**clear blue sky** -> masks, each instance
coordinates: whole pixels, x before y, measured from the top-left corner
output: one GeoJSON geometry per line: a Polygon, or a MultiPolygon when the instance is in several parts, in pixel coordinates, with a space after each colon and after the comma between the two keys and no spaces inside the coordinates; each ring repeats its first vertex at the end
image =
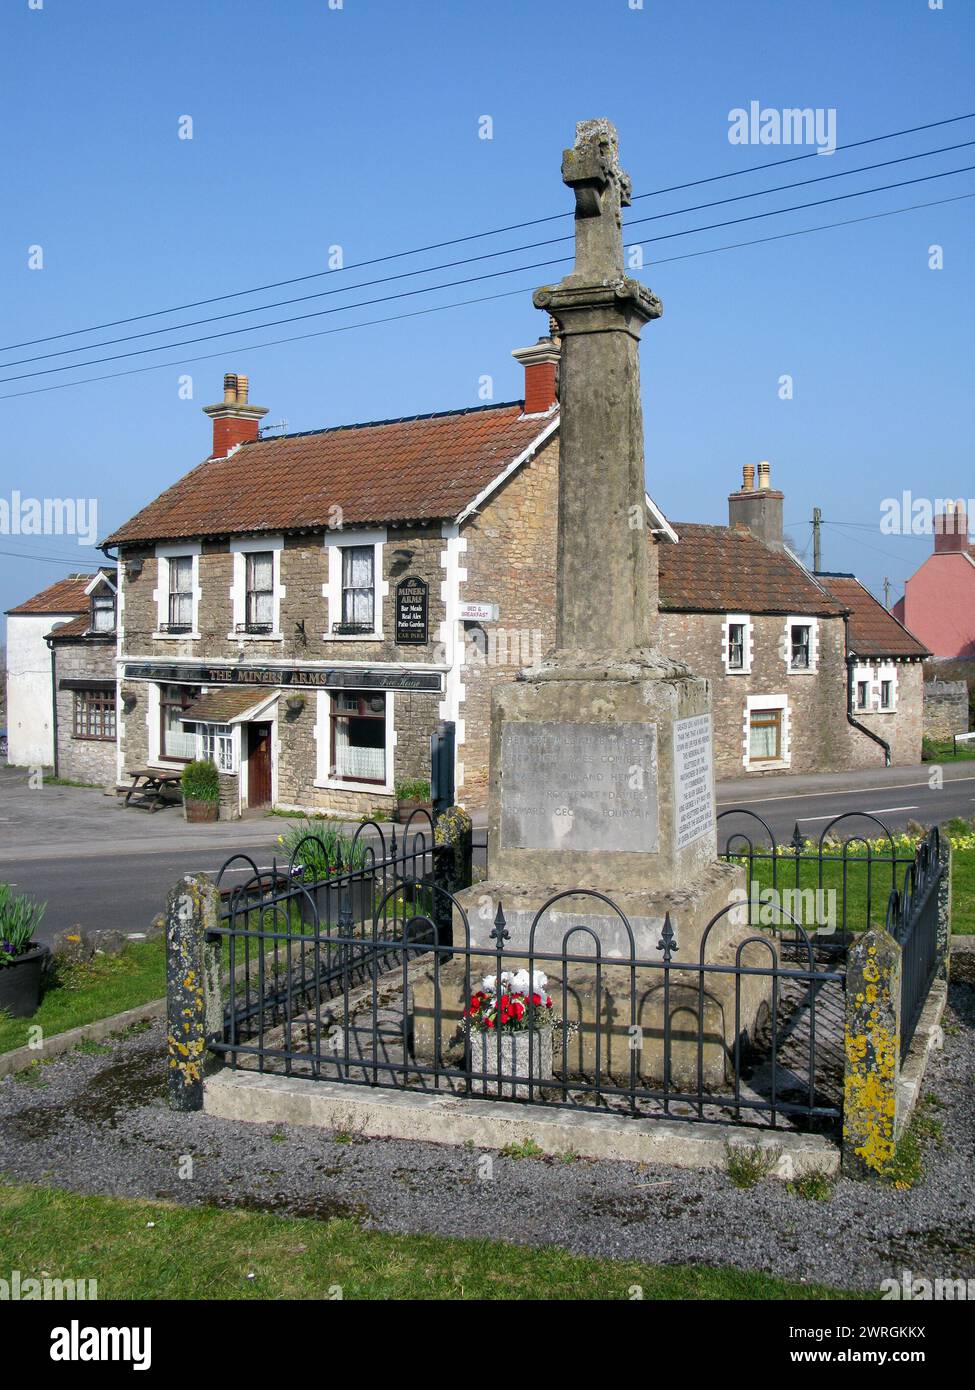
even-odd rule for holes
{"type": "MultiPolygon", "coordinates": [[[[638,194],[798,153],[794,148],[730,145],[727,113],[742,106],[835,108],[839,144],[974,110],[975,12],[962,0],[932,11],[927,0],[646,0],[641,11],[625,0],[348,0],[336,11],[324,0],[43,1],[6,0],[0,24],[4,196],[0,230],[0,342],[5,345],[325,269],[329,245],[341,244],[347,263],[571,209],[559,165],[577,119],[605,114],[620,128],[622,161],[638,194]],[[44,270],[27,270],[29,246],[43,246],[44,270]],[[493,140],[477,138],[482,115],[493,117],[493,140]],[[178,120],[192,116],[193,140],[178,139],[178,120]]],[[[886,573],[895,589],[931,549],[929,539],[882,536],[880,501],[906,488],[921,496],[972,495],[973,199],[763,245],[655,266],[654,260],[975,190],[973,173],[655,244],[642,277],[664,301],[665,317],[645,330],[642,363],[649,488],[672,520],[723,521],[743,463],[768,458],[786,497],[786,526],[802,550],[813,505],[823,507],[826,568],[855,570],[877,592],[886,573]],[[928,269],[928,246],[944,246],[944,270],[928,269]],[[793,375],[795,399],[779,400],[778,378],[793,375]]],[[[381,287],[43,362],[4,367],[15,359],[321,290],[324,281],[0,355],[0,378],[240,326],[240,336],[4,385],[0,395],[171,360],[165,369],[5,400],[0,496],[97,496],[102,536],[207,454],[210,426],[199,408],[218,398],[224,370],[248,371],[254,399],[294,430],[478,404],[478,379],[492,375],[498,401],[521,395],[520,370],[509,355],[545,330],[527,291],[564,273],[556,266],[264,331],[248,324],[382,295],[381,287]],[[497,301],[257,351],[247,344],[520,287],[525,292],[497,301]],[[193,376],[194,400],[179,399],[179,376],[193,376]]],[[[629,215],[642,217],[975,138],[975,120],[909,137],[636,203],[629,215]]],[[[975,163],[975,148],[649,224],[629,240],[975,163]]],[[[0,537],[0,558],[0,610],[98,556],[65,537],[0,537]]],[[[568,232],[569,219],[336,278],[332,287],[568,232]]],[[[562,255],[559,245],[391,284],[389,293],[562,255]]]]}

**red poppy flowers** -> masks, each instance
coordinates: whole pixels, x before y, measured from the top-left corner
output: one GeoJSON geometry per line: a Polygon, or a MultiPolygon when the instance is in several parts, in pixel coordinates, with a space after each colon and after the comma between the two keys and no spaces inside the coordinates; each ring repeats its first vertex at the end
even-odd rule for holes
{"type": "Polygon", "coordinates": [[[476,1031],[500,1029],[508,1031],[521,1031],[550,1025],[552,1021],[552,999],[544,990],[548,979],[540,972],[535,972],[530,983],[527,970],[514,973],[502,972],[500,997],[497,992],[497,979],[491,975],[482,981],[481,988],[472,993],[465,1015],[476,1031]]]}

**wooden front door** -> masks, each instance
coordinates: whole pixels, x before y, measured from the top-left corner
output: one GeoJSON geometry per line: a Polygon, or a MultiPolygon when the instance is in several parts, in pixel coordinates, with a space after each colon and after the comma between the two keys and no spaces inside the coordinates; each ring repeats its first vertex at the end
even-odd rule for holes
{"type": "Polygon", "coordinates": [[[271,753],[271,725],[266,723],[252,723],[247,725],[248,735],[248,763],[247,802],[250,809],[271,805],[272,796],[271,753]]]}

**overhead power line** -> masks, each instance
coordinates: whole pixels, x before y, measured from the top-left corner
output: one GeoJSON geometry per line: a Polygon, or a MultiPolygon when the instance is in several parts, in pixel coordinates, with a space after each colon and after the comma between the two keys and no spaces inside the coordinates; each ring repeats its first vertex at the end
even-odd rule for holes
{"type": "MultiPolygon", "coordinates": [[[[374,298],[251,325],[244,329],[238,327],[169,344],[160,344],[88,360],[0,378],[0,385],[116,361],[237,335],[241,332],[275,327],[364,307],[466,285],[525,271],[544,269],[565,263],[572,257],[561,257],[539,262],[526,264],[410,290],[399,291],[374,298]]],[[[819,206],[973,171],[973,165],[810,202],[665,234],[629,244],[645,246],[658,242],[819,206]]]]}
{"type": "MultiPolygon", "coordinates": [[[[72,336],[78,336],[225,301],[231,299],[368,267],[433,251],[562,219],[573,215],[571,210],[440,241],[409,249],[392,252],[333,269],[318,271],[139,314],[0,347],[0,352],[12,351],[72,336]]],[[[740,177],[818,157],[820,151],[814,150],[802,154],[737,169],[636,195],[633,202],[732,178],[740,177]]],[[[846,151],[975,118],[972,112],[838,145],[835,152],[846,151]]]]}
{"type": "MultiPolygon", "coordinates": [[[[878,220],[908,212],[975,198],[975,191],[945,198],[807,228],[792,230],[768,236],[687,253],[654,261],[657,266],[767,243],[808,235],[821,231],[878,220]]],[[[408,312],[264,342],[241,345],[237,351],[250,352],[427,315],[529,293],[534,286],[526,285],[507,291],[408,312]]],[[[0,401],[67,389],[73,387],[207,361],[224,356],[222,351],[214,353],[197,355],[191,358],[183,357],[165,362],[1,395],[0,401]]]]}
{"type": "MultiPolygon", "coordinates": [[[[86,352],[162,334],[180,331],[274,309],[434,273],[439,271],[572,241],[574,233],[563,236],[480,254],[333,289],[250,307],[170,326],[151,329],[92,344],[62,349],[0,364],[0,370],[78,353],[86,352]]],[[[975,139],[956,144],[809,179],[656,214],[642,219],[630,220],[624,229],[649,222],[825,182],[974,146],[975,139]]],[[[170,345],[160,344],[163,349],[170,345]]]]}

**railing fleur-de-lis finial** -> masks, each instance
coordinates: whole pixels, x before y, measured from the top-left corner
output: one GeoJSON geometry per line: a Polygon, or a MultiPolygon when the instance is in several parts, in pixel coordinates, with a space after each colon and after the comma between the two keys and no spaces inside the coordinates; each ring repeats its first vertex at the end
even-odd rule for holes
{"type": "Polygon", "coordinates": [[[793,834],[790,843],[792,848],[797,855],[801,853],[804,847],[805,842],[804,837],[801,832],[797,821],[796,821],[793,834]]]}
{"type": "Polygon", "coordinates": [[[506,941],[510,939],[510,934],[506,928],[506,921],[500,900],[495,917],[493,930],[490,934],[490,938],[498,942],[499,947],[506,941]]]}
{"type": "Polygon", "coordinates": [[[669,912],[665,916],[661,936],[658,942],[658,949],[663,952],[664,963],[669,963],[678,946],[677,939],[674,931],[669,912]]]}

